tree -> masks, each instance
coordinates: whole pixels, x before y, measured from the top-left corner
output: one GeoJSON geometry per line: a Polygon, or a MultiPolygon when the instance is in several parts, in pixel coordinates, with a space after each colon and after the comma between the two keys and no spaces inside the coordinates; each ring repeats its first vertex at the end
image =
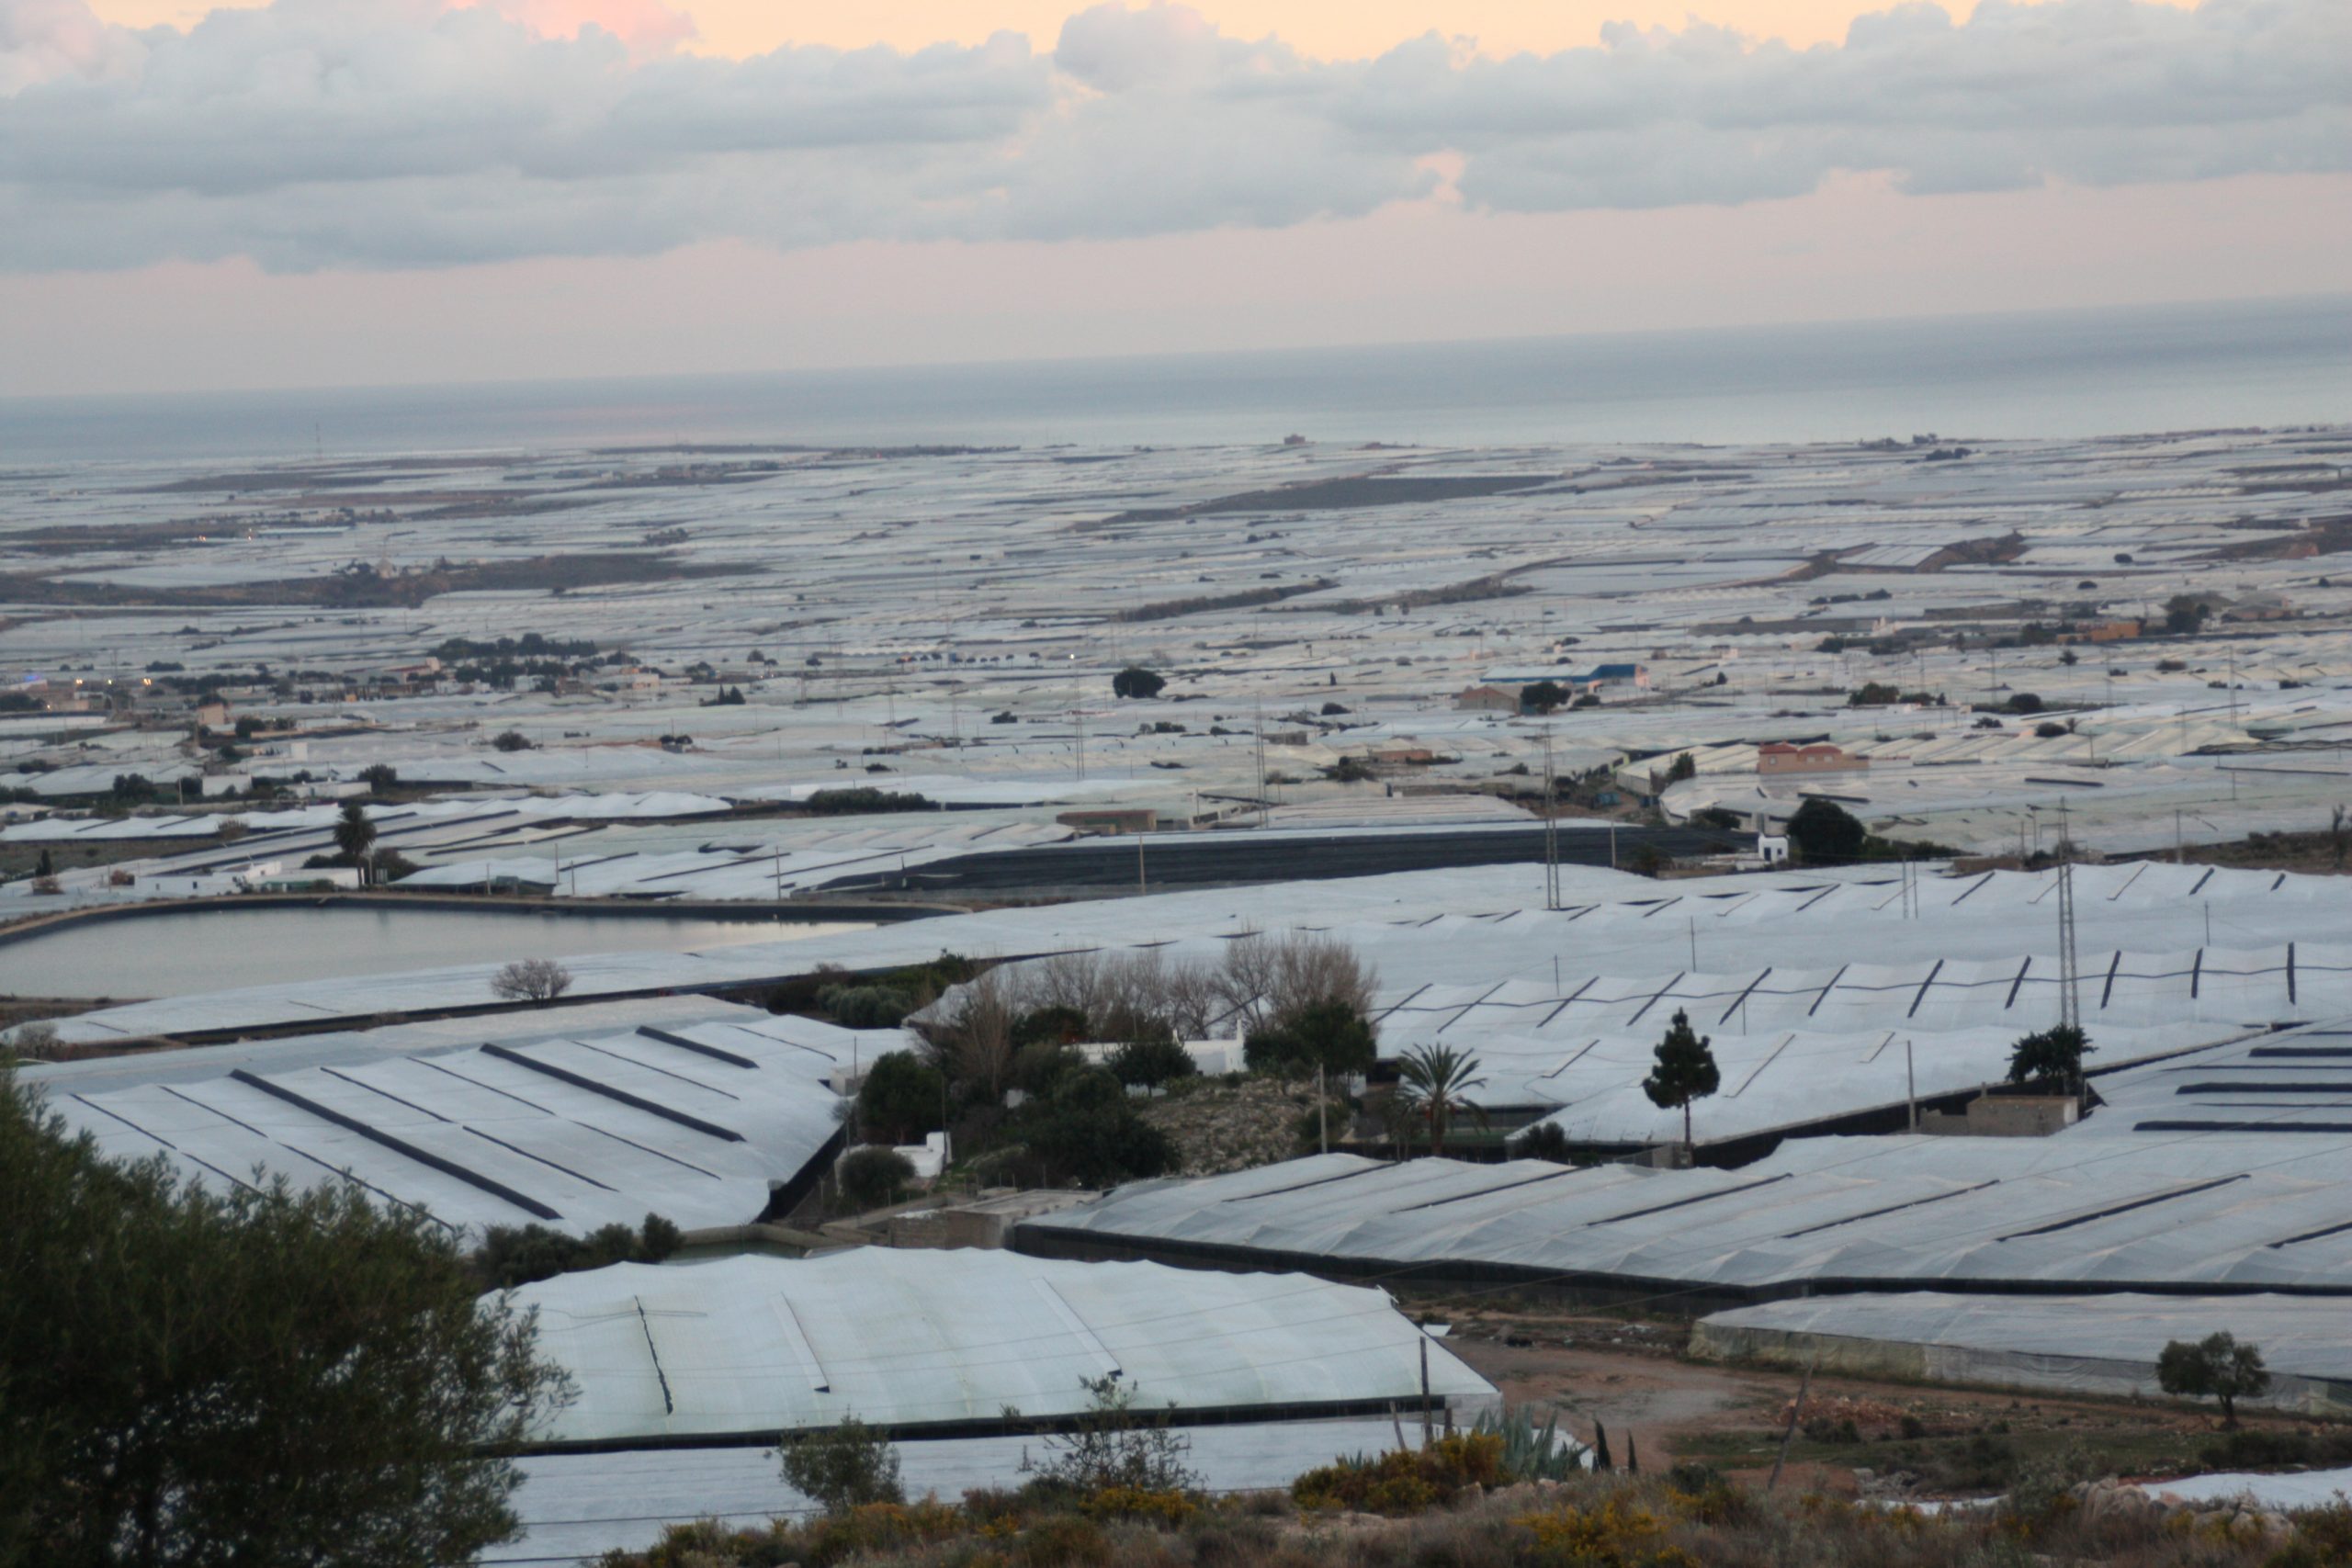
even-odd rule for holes
{"type": "Polygon", "coordinates": [[[859,1089],[857,1101],[859,1124],[869,1137],[893,1144],[914,1144],[943,1125],[946,1088],[945,1077],[937,1067],[908,1051],[892,1051],[875,1058],[859,1089]]]}
{"type": "Polygon", "coordinates": [[[2241,1345],[2228,1332],[2218,1332],[2199,1342],[2171,1341],[2162,1350],[2157,1365],[2159,1386],[2169,1394],[2218,1399],[2226,1429],[2237,1426],[2233,1405],[2239,1398],[2257,1398],[2269,1390],[2271,1379],[2258,1348],[2250,1342],[2241,1345]]]}
{"type": "Polygon", "coordinates": [[[1720,1071],[1711,1051],[1711,1038],[1698,1035],[1691,1027],[1685,1010],[1678,1010],[1655,1052],[1655,1066],[1641,1086],[1653,1105],[1662,1109],[1679,1109],[1683,1115],[1685,1149],[1693,1148],[1690,1105],[1696,1100],[1714,1095],[1720,1085],[1720,1071]]]}
{"type": "Polygon", "coordinates": [[[2176,635],[2189,635],[2198,632],[2211,614],[2211,605],[2200,596],[2184,593],[2175,595],[2167,600],[2165,608],[2165,626],[2167,632],[2176,635]]]}
{"type": "Polygon", "coordinates": [[[334,840],[345,863],[361,868],[363,883],[368,880],[368,864],[378,836],[377,829],[368,817],[365,806],[356,800],[347,800],[344,804],[334,829],[334,840]]]}
{"type": "Polygon", "coordinates": [[[1568,701],[1569,693],[1556,682],[1543,680],[1522,687],[1520,695],[1521,705],[1523,711],[1544,715],[1554,712],[1568,701]]]}
{"type": "MultiPolygon", "coordinates": [[[[37,878],[49,878],[54,876],[54,867],[51,850],[44,845],[38,852],[35,874],[37,878]]],[[[2342,808],[2338,807],[2337,814],[2339,821],[2342,816],[2342,808]]],[[[2340,866],[2342,857],[2339,852],[2338,862],[2340,866]]]]}
{"type": "Polygon", "coordinates": [[[868,1504],[903,1502],[899,1459],[884,1428],[870,1426],[854,1416],[844,1416],[837,1425],[786,1439],[778,1446],[784,1480],[832,1515],[868,1504]]]}
{"type": "Polygon", "coordinates": [[[1175,1162],[1174,1150],[1164,1133],[1140,1119],[1117,1078],[1103,1068],[1085,1067],[1062,1074],[1049,1090],[1022,1107],[1014,1125],[1045,1180],[1098,1187],[1160,1174],[1175,1162]]]}
{"type": "Polygon", "coordinates": [[[368,766],[357,776],[360,782],[365,783],[372,793],[381,793],[389,789],[397,783],[398,774],[395,768],[390,764],[380,762],[368,766]]]}
{"type": "Polygon", "coordinates": [[[1467,1098],[1469,1091],[1487,1082],[1478,1072],[1477,1059],[1447,1045],[1425,1044],[1408,1050],[1399,1060],[1400,1081],[1398,1093],[1406,1107],[1426,1123],[1432,1157],[1442,1155],[1445,1136],[1455,1116],[1466,1113],[1485,1125],[1485,1111],[1467,1098]]]}
{"type": "Polygon", "coordinates": [[[1368,1071],[1377,1057],[1376,1035],[1358,1009],[1344,1000],[1332,998],[1309,1002],[1250,1032],[1244,1039],[1244,1062],[1251,1071],[1302,1076],[1309,1075],[1319,1066],[1331,1077],[1368,1071]]]}
{"type": "Polygon", "coordinates": [[[1803,862],[1813,864],[1834,864],[1852,862],[1860,857],[1867,834],[1862,823],[1834,802],[1817,797],[1807,797],[1789,819],[1786,836],[1803,862]]]}
{"type": "Polygon", "coordinates": [[[2082,1058],[2095,1050],[2079,1026],[2061,1024],[2022,1036],[2014,1043],[2008,1078],[2012,1084],[2034,1083],[2061,1086],[2076,1094],[2082,1091],[2082,1058]]]}
{"type": "Polygon", "coordinates": [[[573,976],[562,965],[551,960],[534,958],[510,963],[498,971],[491,982],[493,992],[503,998],[544,1003],[551,1001],[571,987],[573,976]]]}
{"type": "Polygon", "coordinates": [[[2007,705],[2011,712],[2023,715],[2028,715],[2042,711],[2043,700],[2036,694],[2029,692],[2016,692],[2008,698],[2007,705]]]}
{"type": "Polygon", "coordinates": [[[1696,778],[1697,769],[1693,754],[1687,751],[1677,755],[1667,773],[1667,780],[1670,783],[1680,782],[1696,778]]]}
{"type": "MultiPolygon", "coordinates": [[[[2352,828],[2347,828],[2347,814],[2346,807],[2340,804],[2333,807],[2328,832],[2335,870],[2341,872],[2345,866],[2348,839],[2352,840],[2352,828]]],[[[48,871],[47,852],[44,849],[42,860],[42,874],[48,871]]]]}
{"type": "Polygon", "coordinates": [[[626,1262],[660,1263],[673,1254],[684,1241],[680,1227],[660,1215],[648,1213],[639,1230],[611,1223],[581,1237],[537,1224],[489,1227],[470,1263],[483,1291],[504,1291],[563,1273],[591,1270],[626,1262]]]}
{"type": "Polygon", "coordinates": [[[1565,1129],[1556,1122],[1547,1120],[1533,1124],[1511,1140],[1508,1146],[1511,1157],[1519,1159],[1538,1159],[1558,1164],[1570,1165],[1589,1162],[1579,1162],[1565,1129]]]}
{"type": "Polygon", "coordinates": [[[1111,1056],[1107,1065],[1123,1085],[1155,1089],[1178,1079],[1197,1076],[1199,1064],[1183,1045],[1171,1039],[1160,1037],[1131,1042],[1120,1046],[1111,1056]]]}
{"type": "Polygon", "coordinates": [[[536,1357],[534,1324],[494,1298],[486,1302],[448,1230],[418,1210],[372,1203],[357,1183],[185,1186],[162,1159],[131,1167],[105,1159],[87,1137],[72,1138],[12,1077],[0,1073],[0,1562],[72,1568],[209,1568],[227,1563],[326,1568],[466,1562],[518,1529],[509,1501],[521,1477],[506,1454],[567,1397],[563,1375],[536,1357]]]}
{"type": "Polygon", "coordinates": [[[852,1213],[879,1208],[899,1201],[917,1178],[912,1162],[891,1147],[868,1146],[851,1150],[839,1160],[834,1171],[842,1201],[852,1213]]]}
{"type": "Polygon", "coordinates": [[[1049,1458],[1042,1468],[1042,1479],[1088,1498],[1114,1488],[1148,1493],[1193,1492],[1201,1488],[1203,1479],[1183,1462],[1191,1439],[1170,1429],[1171,1411],[1147,1414],[1135,1410],[1136,1389],[1114,1372],[1080,1380],[1090,1397],[1090,1410],[1077,1418],[1071,1432],[1040,1434],[1049,1458]]]}
{"type": "Polygon", "coordinates": [[[1113,682],[1114,694],[1120,698],[1145,699],[1155,697],[1165,688],[1165,678],[1139,666],[1131,665],[1115,673],[1113,682]]]}
{"type": "Polygon", "coordinates": [[[533,743],[519,731],[510,728],[497,735],[491,744],[500,752],[514,752],[533,748],[533,743]]]}

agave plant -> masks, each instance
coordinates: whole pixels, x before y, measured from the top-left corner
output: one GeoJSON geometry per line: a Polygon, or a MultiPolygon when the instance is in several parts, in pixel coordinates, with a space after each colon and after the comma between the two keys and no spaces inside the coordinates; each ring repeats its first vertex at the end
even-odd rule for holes
{"type": "Polygon", "coordinates": [[[1399,1060],[1400,1097],[1408,1109],[1427,1122],[1431,1156],[1442,1155],[1445,1134],[1457,1114],[1467,1113],[1484,1126],[1487,1120],[1483,1108],[1466,1099],[1468,1091],[1487,1082],[1478,1072],[1478,1060],[1451,1046],[1426,1044],[1406,1051],[1399,1060]]]}
{"type": "Polygon", "coordinates": [[[1535,1426],[1530,1407],[1523,1406],[1480,1413],[1472,1429],[1477,1434],[1497,1436],[1502,1440],[1504,1468],[1520,1480],[1564,1480],[1581,1472],[1584,1466],[1584,1446],[1558,1432],[1558,1417],[1555,1412],[1541,1427],[1535,1426]]]}

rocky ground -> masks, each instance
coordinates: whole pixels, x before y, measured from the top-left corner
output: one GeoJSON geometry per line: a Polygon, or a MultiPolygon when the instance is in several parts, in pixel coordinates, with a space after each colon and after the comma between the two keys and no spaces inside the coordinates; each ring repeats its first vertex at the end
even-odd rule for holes
{"type": "MultiPolygon", "coordinates": [[[[1300,1125],[1316,1105],[1312,1080],[1288,1083],[1253,1077],[1231,1084],[1218,1077],[1181,1082],[1143,1110],[1144,1118],[1169,1136],[1178,1147],[1182,1176],[1204,1176],[1251,1168],[1295,1156],[1301,1152],[1300,1125]]],[[[1335,1105],[1330,1127],[1335,1140],[1345,1130],[1346,1114],[1335,1105]]]]}

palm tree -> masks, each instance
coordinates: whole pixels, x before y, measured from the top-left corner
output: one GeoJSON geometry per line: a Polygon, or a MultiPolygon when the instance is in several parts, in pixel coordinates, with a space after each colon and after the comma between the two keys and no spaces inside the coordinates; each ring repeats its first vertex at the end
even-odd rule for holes
{"type": "Polygon", "coordinates": [[[1467,1091],[1487,1084],[1476,1059],[1450,1046],[1427,1044],[1406,1051],[1399,1060],[1401,1082],[1398,1092],[1406,1106],[1428,1123],[1431,1156],[1442,1156],[1447,1130],[1457,1113],[1468,1112],[1482,1127],[1487,1122],[1483,1108],[1467,1100],[1467,1091]]]}
{"type": "Polygon", "coordinates": [[[350,863],[362,869],[364,882],[377,835],[377,830],[362,804],[356,800],[346,800],[334,829],[334,836],[338,848],[350,863]]]}

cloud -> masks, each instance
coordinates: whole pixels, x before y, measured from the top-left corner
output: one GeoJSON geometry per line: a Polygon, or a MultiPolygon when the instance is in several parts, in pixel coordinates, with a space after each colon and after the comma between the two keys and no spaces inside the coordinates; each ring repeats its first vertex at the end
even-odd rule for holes
{"type": "Polygon", "coordinates": [[[1799,50],[1695,22],[1678,31],[1612,26],[1598,46],[1544,56],[1481,57],[1431,33],[1370,61],[1316,61],[1274,39],[1235,39],[1180,5],[1099,6],[1070,17],[1050,55],[1014,35],[911,51],[788,48],[738,62],[680,53],[686,19],[658,0],[294,0],[210,15],[187,32],[109,27],[77,0],[0,0],[0,268],[60,270],[246,254],[275,269],[423,266],[529,256],[642,254],[720,237],[800,247],[856,239],[1063,239],[1297,224],[1430,195],[1441,164],[1467,208],[1513,212],[1739,202],[1799,195],[1846,171],[1878,173],[1920,195],[2067,182],[2096,186],[2352,167],[2352,6],[2344,0],[2209,0],[2194,12],[2139,0],[1984,1],[1965,25],[1917,0],[1856,20],[1842,43],[1799,50]]]}

